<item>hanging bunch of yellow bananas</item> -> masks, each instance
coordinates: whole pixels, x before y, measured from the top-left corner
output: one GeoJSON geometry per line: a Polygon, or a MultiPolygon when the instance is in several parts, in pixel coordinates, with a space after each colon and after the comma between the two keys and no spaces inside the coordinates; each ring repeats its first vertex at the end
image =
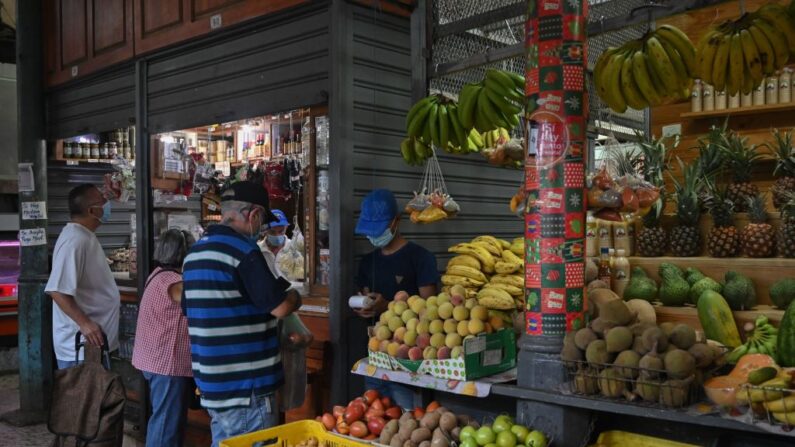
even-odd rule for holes
{"type": "Polygon", "coordinates": [[[679,29],[670,25],[663,25],[638,40],[633,40],[620,47],[610,47],[600,55],[594,68],[594,83],[599,97],[615,112],[624,113],[628,107],[638,110],[651,106],[656,106],[668,101],[685,99],[689,98],[693,79],[696,69],[696,50],[687,36],[679,29]]]}
{"type": "Polygon", "coordinates": [[[703,82],[713,85],[716,91],[726,91],[730,96],[739,93],[748,94],[759,86],[766,76],[772,75],[787,64],[790,56],[790,49],[795,49],[795,24],[785,8],[776,4],[765,4],[755,12],[746,14],[734,21],[727,21],[708,31],[700,41],[697,50],[697,74],[703,82]]]}

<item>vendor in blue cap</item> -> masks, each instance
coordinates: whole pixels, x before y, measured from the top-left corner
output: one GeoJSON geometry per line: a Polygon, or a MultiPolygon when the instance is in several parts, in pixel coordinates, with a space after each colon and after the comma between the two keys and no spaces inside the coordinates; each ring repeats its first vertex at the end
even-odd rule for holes
{"type": "Polygon", "coordinates": [[[289,224],[286,216],[284,212],[278,209],[271,209],[272,218],[265,226],[265,237],[258,244],[268,264],[274,275],[281,276],[277,266],[276,260],[279,252],[286,248],[289,245],[290,241],[286,234],[289,224]]]}
{"type": "MultiPolygon", "coordinates": [[[[384,189],[375,189],[362,200],[360,216],[355,229],[356,234],[365,235],[375,249],[363,257],[360,263],[356,280],[361,294],[366,294],[374,299],[373,306],[355,311],[360,317],[367,318],[377,317],[386,310],[389,302],[393,300],[397,292],[404,291],[410,295],[417,295],[426,298],[436,294],[439,275],[435,256],[428,250],[417,244],[406,240],[399,231],[400,213],[396,200],[391,191],[384,189]]],[[[365,381],[366,386],[391,397],[396,404],[404,408],[413,408],[413,394],[410,388],[368,377],[365,381]]]]}

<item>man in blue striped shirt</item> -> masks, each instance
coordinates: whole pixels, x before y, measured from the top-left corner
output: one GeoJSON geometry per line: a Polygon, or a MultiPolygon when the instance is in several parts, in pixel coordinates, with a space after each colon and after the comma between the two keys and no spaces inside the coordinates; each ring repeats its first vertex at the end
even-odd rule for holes
{"type": "Polygon", "coordinates": [[[213,447],[226,438],[278,425],[278,412],[274,393],[284,383],[277,329],[278,320],[298,309],[301,304],[300,296],[294,291],[288,291],[289,282],[272,274],[256,242],[262,225],[271,220],[267,191],[260,185],[246,181],[235,183],[222,194],[222,223],[210,227],[205,235],[192,246],[185,260],[183,270],[184,292],[183,304],[190,334],[193,375],[201,393],[202,404],[210,413],[213,447]]]}

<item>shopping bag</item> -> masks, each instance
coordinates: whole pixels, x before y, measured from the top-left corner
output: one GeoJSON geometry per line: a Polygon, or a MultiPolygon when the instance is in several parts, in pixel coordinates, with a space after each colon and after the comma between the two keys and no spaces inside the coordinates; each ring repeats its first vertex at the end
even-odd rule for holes
{"type": "Polygon", "coordinates": [[[307,380],[306,355],[306,350],[313,340],[313,336],[303,323],[298,315],[293,313],[282,319],[280,331],[282,365],[284,370],[285,383],[281,391],[281,405],[283,411],[300,407],[305,401],[307,380]]]}

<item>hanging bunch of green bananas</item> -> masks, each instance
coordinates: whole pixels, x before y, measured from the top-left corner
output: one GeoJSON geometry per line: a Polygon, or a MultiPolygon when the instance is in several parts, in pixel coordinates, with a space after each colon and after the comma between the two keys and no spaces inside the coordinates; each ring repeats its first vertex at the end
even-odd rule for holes
{"type": "Polygon", "coordinates": [[[400,148],[402,157],[407,164],[411,166],[419,166],[423,165],[425,161],[433,155],[433,150],[431,146],[424,143],[421,138],[407,137],[401,143],[400,148]]]}
{"type": "Polygon", "coordinates": [[[766,354],[776,359],[778,329],[770,324],[767,316],[761,315],[756,318],[754,323],[746,323],[746,342],[727,354],[727,363],[734,364],[743,356],[747,354],[766,354]]]}
{"type": "Polygon", "coordinates": [[[479,151],[482,147],[483,143],[478,133],[470,128],[462,126],[459,117],[459,105],[454,101],[439,94],[435,94],[424,98],[413,105],[407,116],[407,131],[408,137],[400,147],[405,160],[409,162],[406,156],[411,148],[416,156],[414,162],[420,164],[432,154],[431,144],[449,153],[460,154],[479,151]],[[424,157],[419,155],[428,154],[424,157]]]}
{"type": "Polygon", "coordinates": [[[787,64],[791,49],[795,49],[795,24],[785,8],[776,4],[765,4],[753,13],[745,14],[735,21],[727,21],[708,31],[700,41],[697,51],[697,75],[705,82],[714,86],[716,91],[726,91],[730,96],[739,93],[748,94],[759,86],[766,76],[772,75],[787,64]]]}
{"type": "Polygon", "coordinates": [[[459,95],[459,101],[458,116],[462,125],[469,130],[473,128],[482,133],[502,127],[511,130],[519,124],[519,114],[523,111],[525,82],[524,77],[507,71],[492,69],[486,71],[485,79],[481,82],[476,84],[468,84],[464,86],[459,95]]]}
{"type": "Polygon", "coordinates": [[[628,107],[638,110],[651,106],[656,106],[671,100],[682,100],[690,97],[690,90],[696,69],[696,51],[688,37],[679,29],[670,25],[663,25],[638,40],[630,41],[620,47],[610,47],[599,56],[594,68],[594,83],[599,97],[615,112],[624,113],[628,107]]]}

